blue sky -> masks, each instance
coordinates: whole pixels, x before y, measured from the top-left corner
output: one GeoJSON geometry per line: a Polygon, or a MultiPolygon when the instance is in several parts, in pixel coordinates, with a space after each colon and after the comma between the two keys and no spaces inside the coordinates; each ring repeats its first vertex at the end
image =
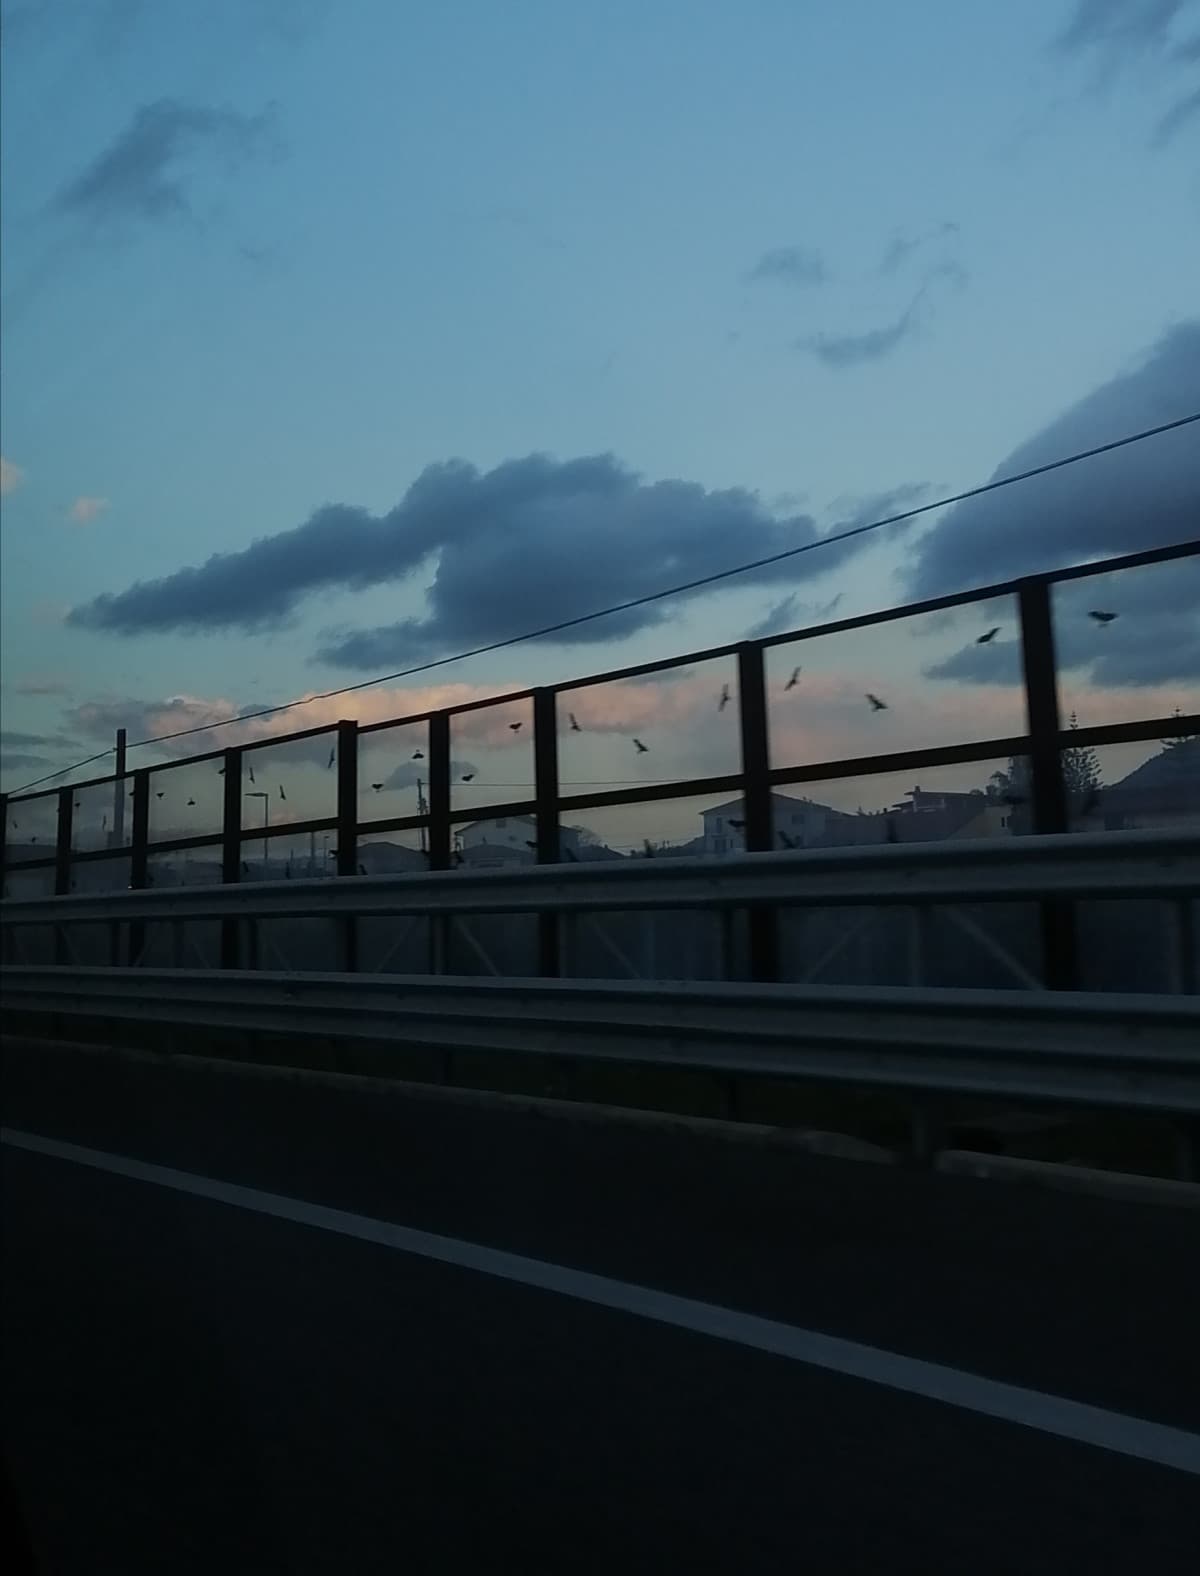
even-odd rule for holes
{"type": "MultiPolygon", "coordinates": [[[[418,4],[369,0],[5,0],[3,15],[3,702],[7,788],[105,744],[114,725],[283,701],[649,589],[829,530],[888,499],[928,497],[983,480],[1024,444],[1081,446],[1200,407],[1200,6],[1193,0],[928,0],[924,3],[667,0],[418,4]],[[182,580],[178,573],[266,538],[270,551],[182,580]]],[[[993,512],[965,510],[852,555],[808,554],[802,579],[767,580],[681,603],[668,618],[579,644],[533,644],[440,672],[456,694],[539,682],[741,637],[782,604],[796,625],[839,596],[839,613],[1200,532],[1200,444],[1193,429],[1145,459],[1058,492],[1001,493],[993,512]]],[[[1195,697],[1200,632],[1175,587],[1176,658],[1093,673],[1097,718],[1117,716],[1132,682],[1167,703],[1195,697]]],[[[973,690],[943,678],[938,705],[970,713],[973,690]]],[[[364,717],[404,710],[397,686],[362,703],[364,717]]],[[[897,669],[920,680],[929,645],[897,669]]]]}

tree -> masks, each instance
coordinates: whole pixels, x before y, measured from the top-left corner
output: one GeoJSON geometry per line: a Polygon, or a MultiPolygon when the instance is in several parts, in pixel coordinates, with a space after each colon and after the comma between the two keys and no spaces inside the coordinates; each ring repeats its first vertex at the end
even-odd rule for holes
{"type": "MultiPolygon", "coordinates": [[[[1062,750],[1060,758],[1068,816],[1084,816],[1096,807],[1101,786],[1101,769],[1095,750],[1085,746],[1068,746],[1062,750]]],[[[1007,768],[993,773],[985,791],[990,800],[1012,806],[1011,826],[1014,831],[1031,830],[1032,779],[1028,757],[1013,757],[1008,763],[1007,768]]],[[[1070,731],[1078,730],[1077,715],[1072,712],[1069,723],[1070,731]]]]}
{"type": "MultiPolygon", "coordinates": [[[[1099,762],[1094,749],[1078,746],[1065,748],[1061,754],[1062,773],[1069,812],[1082,814],[1094,807],[1101,784],[1101,774],[1099,762]]],[[[1069,723],[1070,730],[1075,731],[1078,727],[1077,715],[1072,711],[1069,723]]]]}

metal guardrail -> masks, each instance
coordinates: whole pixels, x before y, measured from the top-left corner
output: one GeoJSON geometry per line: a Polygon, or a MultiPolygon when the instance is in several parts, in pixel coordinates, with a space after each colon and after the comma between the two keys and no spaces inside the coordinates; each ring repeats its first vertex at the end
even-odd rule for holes
{"type": "Polygon", "coordinates": [[[422,873],[156,889],[0,901],[0,926],[238,919],[365,917],[418,914],[504,914],[643,909],[730,909],[755,904],[798,906],[921,904],[1055,899],[1150,898],[1184,903],[1200,898],[1200,834],[1136,831],[754,853],[720,859],[686,858],[422,873]]]}
{"type": "Polygon", "coordinates": [[[1030,991],[825,987],[755,984],[627,983],[224,971],[43,967],[6,967],[0,974],[7,1010],[167,1027],[178,1026],[312,1038],[362,1039],[439,1052],[522,1053],[578,1061],[637,1063],[742,1077],[757,1076],[1166,1114],[1191,1122],[1200,1114],[1200,1002],[1197,998],[1030,991]]]}

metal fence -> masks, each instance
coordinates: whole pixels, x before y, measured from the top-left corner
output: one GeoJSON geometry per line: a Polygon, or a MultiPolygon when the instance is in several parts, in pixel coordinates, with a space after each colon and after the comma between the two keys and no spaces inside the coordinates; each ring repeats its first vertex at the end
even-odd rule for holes
{"type": "MultiPolygon", "coordinates": [[[[456,834],[473,823],[517,820],[537,864],[582,857],[567,834],[570,819],[583,812],[727,794],[738,802],[736,846],[754,854],[793,844],[775,819],[778,789],[1017,759],[1024,764],[1019,830],[1039,834],[1067,832],[1073,826],[1065,755],[1071,751],[1200,735],[1200,709],[1064,728],[1069,687],[1056,660],[1055,601],[1081,582],[1107,600],[1125,576],[1193,570],[1200,540],[752,640],[368,725],[342,721],[5,800],[3,808],[5,897],[151,888],[166,865],[193,864],[199,878],[233,884],[273,874],[361,876],[365,841],[388,833],[408,840],[414,868],[445,871],[457,863],[456,834]],[[981,719],[975,737],[816,761],[772,758],[771,709],[822,642],[844,636],[861,643],[883,628],[942,616],[975,604],[991,625],[1013,626],[1017,639],[986,647],[1020,657],[1019,711],[1011,731],[991,735],[981,719]],[[577,719],[600,686],[626,687],[701,668],[720,677],[719,709],[737,718],[729,771],[609,786],[559,781],[562,757],[580,731],[577,719]],[[457,741],[480,717],[527,743],[530,783],[519,797],[487,797],[456,757],[457,741]],[[270,825],[271,804],[286,801],[278,767],[296,759],[323,768],[323,813],[270,825]],[[416,789],[417,814],[382,815],[384,781],[372,779],[381,747],[412,762],[406,781],[416,789]],[[169,821],[163,803],[197,810],[186,829],[169,821]]],[[[1076,918],[1071,903],[1050,897],[1040,904],[1041,975],[1047,985],[1069,988],[1077,982],[1076,918]]],[[[747,976],[766,981],[779,977],[780,928],[772,905],[751,903],[746,908],[747,976]]],[[[536,918],[538,972],[550,976],[562,973],[561,928],[549,912],[536,918]]],[[[222,924],[218,961],[226,968],[242,964],[237,924],[222,924]]],[[[645,751],[633,721],[630,730],[639,758],[645,751]]],[[[1102,608],[1090,615],[1103,628],[1102,608]]]]}

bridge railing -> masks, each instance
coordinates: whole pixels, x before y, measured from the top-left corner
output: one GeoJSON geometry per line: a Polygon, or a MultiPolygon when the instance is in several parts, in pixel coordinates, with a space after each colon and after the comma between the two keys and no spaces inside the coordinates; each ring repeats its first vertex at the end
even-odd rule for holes
{"type": "Polygon", "coordinates": [[[120,963],[135,967],[216,963],[218,948],[198,952],[195,937],[203,930],[242,966],[530,976],[538,973],[537,927],[552,924],[561,974],[588,978],[607,971],[587,966],[582,949],[588,935],[628,977],[731,980],[752,976],[747,916],[766,912],[797,945],[784,951],[784,978],[812,984],[848,939],[846,919],[891,920],[900,963],[897,983],[978,983],[978,975],[948,972],[947,935],[998,966],[1002,984],[1029,989],[1044,986],[1027,934],[1041,907],[1135,902],[1145,931],[1149,903],[1160,911],[1162,971],[1141,988],[1186,994],[1197,991],[1196,903],[1200,900],[1200,832],[1127,832],[762,853],[729,858],[539,866],[494,870],[191,887],[6,900],[0,907],[5,962],[120,963]],[[455,960],[456,947],[474,960],[465,969],[455,960]],[[637,966],[651,950],[654,966],[637,966]]]}
{"type": "MultiPolygon", "coordinates": [[[[1031,839],[1098,824],[1096,794],[1078,782],[1077,762],[1086,752],[1200,735],[1200,702],[1166,716],[1144,714],[1137,685],[1111,691],[1104,719],[1068,726],[1081,640],[1120,640],[1095,614],[1146,600],[1147,579],[1200,570],[1200,542],[1190,542],[588,677],[371,724],[348,721],[209,749],[181,759],[10,799],[3,805],[5,903],[37,893],[90,901],[93,890],[145,892],[192,882],[252,887],[263,877],[284,877],[293,889],[320,876],[325,914],[333,912],[329,872],[352,882],[383,856],[440,876],[489,853],[553,866],[574,859],[589,871],[614,852],[606,837],[655,858],[610,860],[622,881],[644,862],[660,870],[673,852],[637,830],[683,805],[706,817],[702,845],[714,871],[740,850],[760,855],[801,846],[814,861],[840,851],[822,844],[961,836],[936,814],[853,815],[780,793],[790,787],[831,798],[895,773],[895,787],[968,767],[1000,779],[977,799],[979,812],[1008,858],[1031,839]],[[977,683],[972,708],[925,705],[900,719],[887,701],[888,640],[934,632],[942,619],[978,616],[965,648],[928,671],[977,683]],[[865,669],[865,652],[881,673],[876,693],[839,700],[831,736],[847,742],[837,758],[815,759],[795,718],[829,705],[831,677],[865,669]],[[469,752],[481,743],[510,773],[497,782],[473,767],[469,752]],[[694,720],[698,692],[713,714],[698,745],[694,720]],[[643,738],[650,715],[666,730],[677,713],[672,739],[643,738]],[[601,744],[621,747],[621,765],[596,767],[601,744]],[[599,839],[581,841],[575,822],[585,815],[599,839]],[[685,768],[699,760],[718,769],[697,777],[685,768]],[[595,778],[600,769],[626,775],[619,783],[595,778]]],[[[1082,978],[1077,910],[1048,890],[1037,895],[1035,946],[1021,949],[1019,973],[1067,989],[1082,978]]],[[[798,944],[767,902],[740,910],[737,971],[763,981],[786,975],[798,944]]],[[[547,976],[578,971],[569,931],[549,904],[529,919],[536,972],[547,976]]],[[[636,958],[620,940],[601,949],[623,969],[660,968],[655,940],[636,958]]],[[[250,959],[236,927],[225,922],[213,961],[230,968],[250,959]]],[[[348,925],[343,962],[357,962],[348,925]]],[[[828,949],[851,945],[830,934],[828,949]]]]}

